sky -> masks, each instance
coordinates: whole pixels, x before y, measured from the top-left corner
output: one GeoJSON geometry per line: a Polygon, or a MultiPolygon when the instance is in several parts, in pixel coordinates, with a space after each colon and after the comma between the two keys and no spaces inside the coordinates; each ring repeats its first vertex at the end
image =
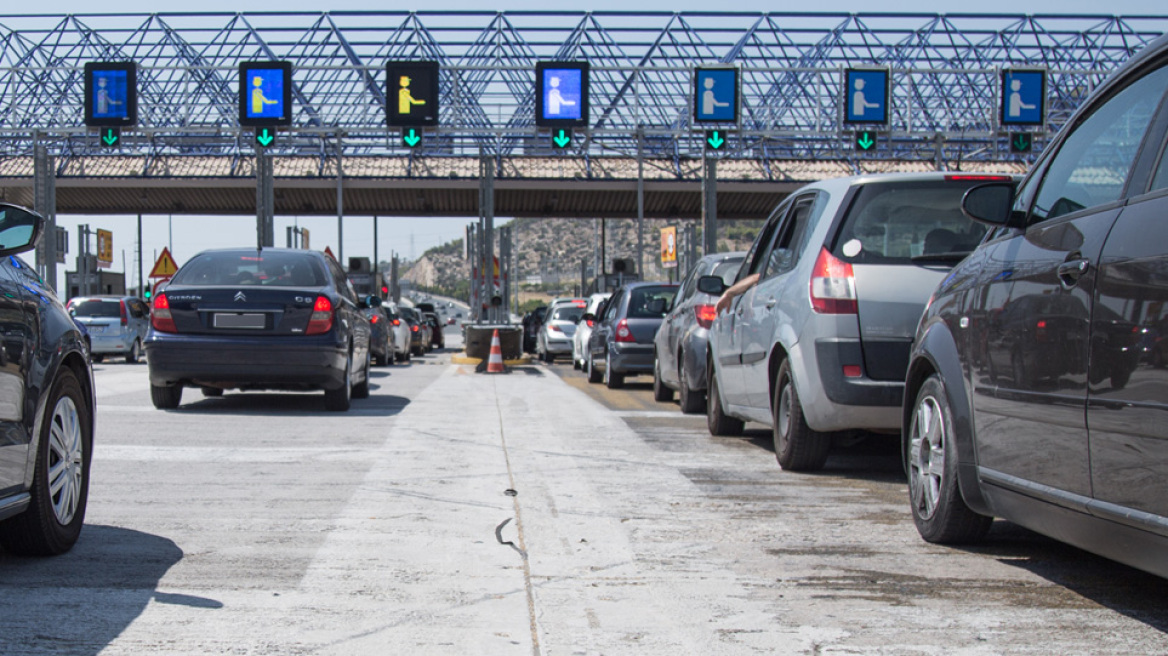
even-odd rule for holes
{"type": "MultiPolygon", "coordinates": [[[[899,0],[895,3],[876,3],[859,0],[819,0],[813,9],[822,12],[1016,13],[1073,13],[1096,14],[1102,10],[1121,15],[1163,13],[1163,4],[1150,0],[1112,0],[1104,5],[1094,0],[980,0],[975,3],[957,0],[899,0]]],[[[179,264],[203,249],[256,244],[256,216],[223,217],[148,215],[143,217],[143,257],[147,274],[161,249],[168,246],[179,264]]],[[[384,0],[343,0],[322,6],[319,0],[200,0],[197,5],[160,4],[155,0],[119,0],[105,5],[81,0],[39,0],[36,13],[66,13],[180,11],[300,11],[379,10],[409,8],[387,6],[384,0]]],[[[429,248],[460,238],[473,219],[380,217],[379,224],[378,256],[386,261],[392,251],[408,257],[420,256],[429,248]]],[[[137,269],[135,258],[137,216],[83,216],[58,214],[58,225],[70,230],[69,264],[58,267],[58,277],[62,280],[66,269],[72,270],[77,248],[77,225],[84,224],[113,231],[113,271],[125,270],[128,286],[133,285],[137,269]]],[[[593,0],[586,4],[549,5],[545,0],[510,0],[503,6],[490,7],[468,0],[442,0],[426,10],[630,10],[627,0],[593,0]]],[[[285,245],[285,228],[293,224],[310,229],[312,248],[337,247],[337,217],[275,217],[276,246],[285,245]]],[[[345,256],[372,256],[373,219],[369,217],[345,218],[345,256]]],[[[635,6],[637,10],[702,11],[724,8],[697,0],[645,0],[635,6]]],[[[735,11],[798,11],[806,8],[797,4],[788,6],[769,0],[740,0],[731,8],[735,11]]],[[[507,219],[502,217],[496,223],[503,225],[507,219]]],[[[10,13],[6,6],[0,13],[10,13]]]]}

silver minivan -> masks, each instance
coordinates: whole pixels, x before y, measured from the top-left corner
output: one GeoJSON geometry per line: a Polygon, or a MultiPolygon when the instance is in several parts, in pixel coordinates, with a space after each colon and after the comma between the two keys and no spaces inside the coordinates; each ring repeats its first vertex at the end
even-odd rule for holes
{"type": "Polygon", "coordinates": [[[122,296],[103,295],[99,296],[81,296],[70,299],[66,307],[72,317],[86,328],[90,337],[93,362],[101,362],[105,356],[124,356],[126,363],[137,363],[142,353],[142,346],[150,326],[150,310],[143,301],[133,296],[122,296]]]}
{"type": "MultiPolygon", "coordinates": [[[[961,214],[961,200],[968,188],[990,181],[1013,182],[1014,176],[933,172],[868,175],[822,181],[800,188],[776,208],[752,244],[736,280],[757,274],[759,282],[731,300],[728,310],[718,314],[711,328],[707,416],[712,435],[739,434],[747,420],[772,427],[777,460],[784,469],[813,470],[823,467],[836,432],[860,429],[899,435],[905,376],[915,328],[932,291],[959,261],[977,246],[987,229],[961,214]]],[[[699,290],[721,294],[727,287],[720,276],[699,279],[699,290]]]]}

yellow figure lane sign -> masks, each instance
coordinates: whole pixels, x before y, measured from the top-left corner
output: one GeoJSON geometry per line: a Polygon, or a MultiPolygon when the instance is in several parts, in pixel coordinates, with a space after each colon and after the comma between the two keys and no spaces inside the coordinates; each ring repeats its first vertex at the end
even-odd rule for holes
{"type": "Polygon", "coordinates": [[[661,228],[661,262],[663,268],[672,268],[677,266],[677,242],[676,227],[661,228]]]}
{"type": "Polygon", "coordinates": [[[386,63],[386,103],[387,125],[391,127],[430,127],[437,126],[439,122],[439,66],[437,61],[391,61],[386,63]]]}

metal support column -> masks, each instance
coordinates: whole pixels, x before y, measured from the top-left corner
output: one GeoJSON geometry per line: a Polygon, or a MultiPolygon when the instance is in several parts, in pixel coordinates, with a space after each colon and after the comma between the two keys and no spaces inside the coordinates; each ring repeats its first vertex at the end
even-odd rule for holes
{"type": "Polygon", "coordinates": [[[146,285],[144,280],[142,226],[142,214],[137,214],[137,254],[138,284],[137,289],[139,298],[143,298],[146,285]]]}
{"type": "Polygon", "coordinates": [[[265,247],[274,247],[274,190],[272,161],[270,156],[262,150],[256,153],[257,193],[256,201],[257,209],[257,247],[261,249],[265,247]]]}
{"type": "Polygon", "coordinates": [[[345,262],[343,248],[343,217],[344,213],[343,198],[343,164],[342,133],[338,132],[336,142],[336,159],[337,175],[336,200],[338,224],[338,250],[337,254],[339,262],[345,262]]]}
{"type": "MultiPolygon", "coordinates": [[[[716,193],[717,171],[717,159],[708,156],[704,161],[704,170],[702,184],[703,256],[717,253],[717,202],[716,193]]],[[[692,267],[692,261],[686,265],[692,267]]]]}
{"type": "MultiPolygon", "coordinates": [[[[379,218],[375,215],[373,218],[373,270],[375,274],[380,273],[378,242],[378,228],[379,218]]],[[[376,288],[375,293],[380,292],[380,290],[376,288]]],[[[375,275],[375,283],[378,276],[375,275]]]]}
{"type": "Polygon", "coordinates": [[[50,288],[57,290],[57,266],[55,209],[56,205],[55,182],[55,161],[48,153],[47,146],[37,143],[34,149],[34,209],[44,217],[45,225],[42,238],[35,255],[37,270],[50,288]]]}
{"type": "Polygon", "coordinates": [[[501,296],[503,303],[498,310],[501,316],[497,320],[508,323],[509,315],[511,275],[511,245],[510,228],[505,226],[500,229],[500,254],[501,296]]]}
{"type": "Polygon", "coordinates": [[[642,280],[646,280],[644,265],[644,167],[643,157],[644,127],[639,127],[637,131],[637,249],[637,273],[642,280]]]}
{"type": "Polygon", "coordinates": [[[494,194],[495,162],[493,156],[485,155],[480,155],[480,213],[483,223],[482,241],[484,292],[483,299],[488,305],[487,320],[496,324],[499,320],[499,309],[490,302],[496,294],[494,287],[494,194]]]}

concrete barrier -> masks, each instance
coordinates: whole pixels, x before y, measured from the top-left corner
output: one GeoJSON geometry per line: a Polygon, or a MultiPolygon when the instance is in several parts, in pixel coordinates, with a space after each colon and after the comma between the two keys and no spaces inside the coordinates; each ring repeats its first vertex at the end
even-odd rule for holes
{"type": "Polygon", "coordinates": [[[499,331],[502,356],[505,361],[519,359],[522,355],[522,327],[505,324],[501,325],[482,324],[464,324],[464,332],[465,354],[468,358],[473,358],[485,360],[489,357],[492,337],[495,330],[499,331]]]}

